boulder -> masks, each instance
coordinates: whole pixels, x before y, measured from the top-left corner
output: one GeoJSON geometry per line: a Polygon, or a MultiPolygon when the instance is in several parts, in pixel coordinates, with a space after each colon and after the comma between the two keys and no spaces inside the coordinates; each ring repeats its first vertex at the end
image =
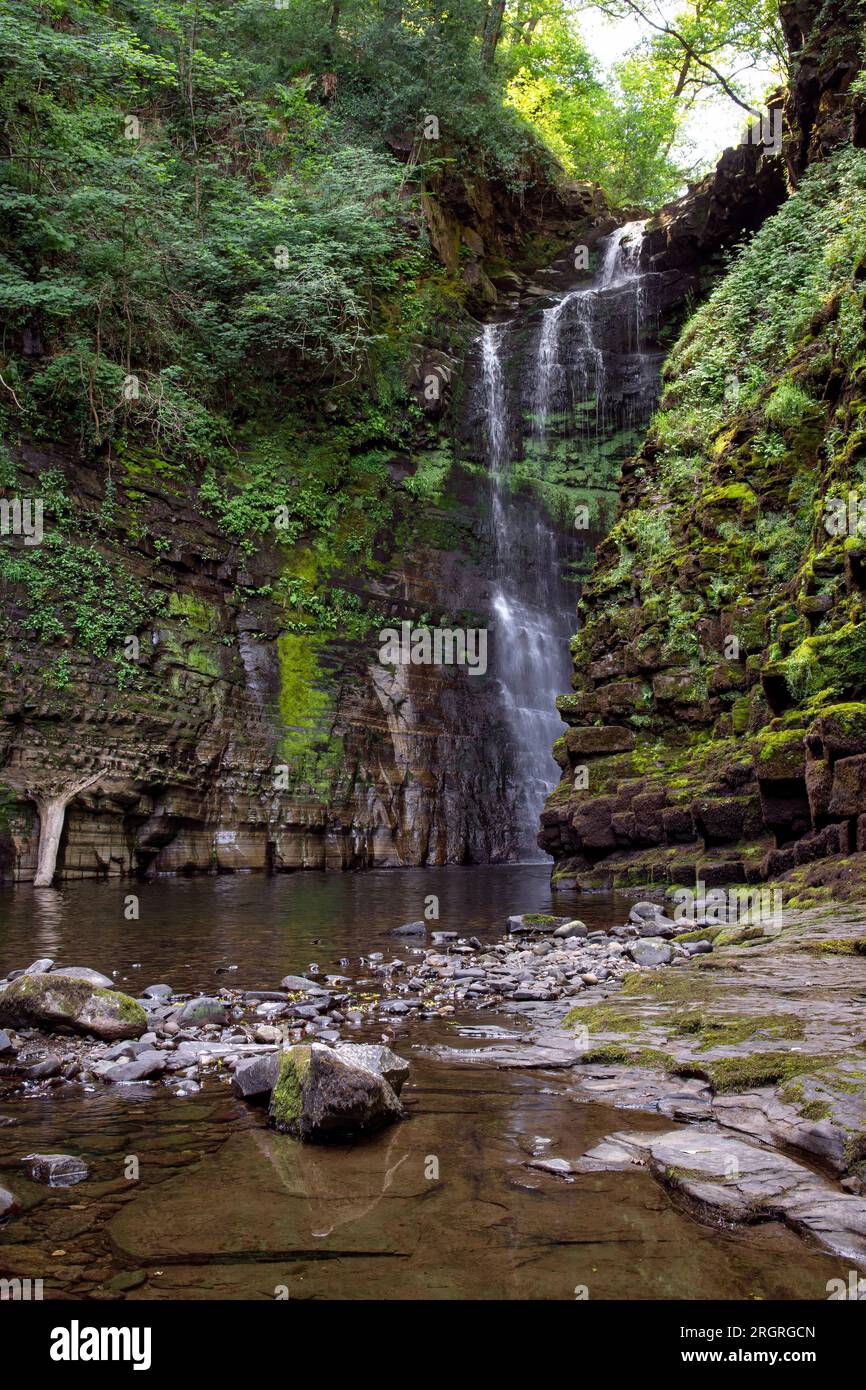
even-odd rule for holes
{"type": "Polygon", "coordinates": [[[336,1050],[339,1055],[352,1064],[364,1067],[384,1077],[398,1096],[410,1072],[409,1063],[385,1046],[376,1044],[343,1043],[338,1045],[336,1050]]]}
{"type": "Polygon", "coordinates": [[[140,1036],[147,1029],[147,1016],[140,1004],[121,992],[93,986],[81,981],[59,978],[53,974],[39,973],[20,976],[0,990],[0,1024],[15,1027],[31,1027],[47,1031],[62,1031],[93,1035],[109,1041],[140,1036]]]}
{"type": "Polygon", "coordinates": [[[546,914],[537,913],[511,916],[507,920],[506,928],[508,933],[512,935],[525,934],[553,934],[557,928],[568,925],[572,919],[546,914]]]}
{"type": "Polygon", "coordinates": [[[88,967],[78,966],[64,966],[52,969],[51,973],[53,978],[60,978],[80,981],[101,988],[115,989],[115,982],[109,977],[88,967]]]}
{"type": "Polygon", "coordinates": [[[427,924],[422,920],[407,923],[392,930],[391,934],[397,936],[417,936],[426,935],[427,931],[427,924]]]}
{"type": "Polygon", "coordinates": [[[53,1187],[71,1186],[85,1180],[89,1175],[87,1164],[80,1157],[64,1154],[29,1154],[22,1161],[26,1166],[28,1174],[33,1181],[41,1182],[53,1187]]]}
{"type": "Polygon", "coordinates": [[[252,1103],[264,1103],[268,1101],[279,1076],[280,1064],[280,1056],[276,1051],[272,1053],[253,1057],[240,1063],[236,1069],[231,1083],[232,1089],[237,1096],[252,1103]]]}
{"type": "Polygon", "coordinates": [[[291,993],[297,992],[318,993],[324,993],[326,992],[322,986],[301,976],[293,975],[288,975],[280,981],[280,988],[291,993]]]}
{"type": "Polygon", "coordinates": [[[604,727],[594,726],[567,729],[564,738],[567,751],[574,758],[598,756],[630,751],[635,747],[635,734],[629,729],[620,725],[609,725],[604,727]]]}
{"type": "Polygon", "coordinates": [[[14,1213],[20,1205],[14,1194],[4,1187],[0,1186],[0,1219],[7,1215],[14,1213]]]}
{"type": "Polygon", "coordinates": [[[645,967],[656,967],[669,964],[673,955],[672,948],[660,938],[643,938],[627,948],[629,954],[636,964],[645,967]]]}
{"type": "Polygon", "coordinates": [[[39,958],[26,968],[23,973],[28,975],[45,973],[51,970],[54,962],[52,958],[39,958]]]}
{"type": "Polygon", "coordinates": [[[143,1081],[159,1075],[165,1071],[168,1059],[165,1052],[154,1050],[144,1050],[131,1060],[121,1060],[114,1063],[102,1073],[104,1080],[116,1083],[123,1083],[143,1081]]]}
{"type": "Polygon", "coordinates": [[[578,920],[574,920],[565,923],[554,930],[553,934],[554,938],[564,939],[579,938],[585,938],[588,934],[588,929],[584,923],[578,920]]]}
{"type": "Polygon", "coordinates": [[[226,1024],[228,1017],[227,1006],[217,998],[205,996],[200,996],[187,1001],[175,1016],[176,1020],[181,1026],[198,1025],[207,1023],[226,1024]]]}
{"type": "Polygon", "coordinates": [[[383,1076],[348,1061],[330,1047],[314,1044],[296,1046],[281,1054],[279,1072],[272,1096],[269,1111],[273,1123],[277,1129],[307,1142],[332,1141],[371,1131],[402,1117],[403,1109],[393,1089],[383,1076]]]}
{"type": "Polygon", "coordinates": [[[659,904],[649,901],[639,901],[632,906],[629,915],[629,920],[633,923],[639,924],[646,920],[650,920],[663,914],[663,909],[659,904]]]}
{"type": "Polygon", "coordinates": [[[16,1050],[7,1032],[0,1028],[0,1056],[13,1055],[16,1050]]]}

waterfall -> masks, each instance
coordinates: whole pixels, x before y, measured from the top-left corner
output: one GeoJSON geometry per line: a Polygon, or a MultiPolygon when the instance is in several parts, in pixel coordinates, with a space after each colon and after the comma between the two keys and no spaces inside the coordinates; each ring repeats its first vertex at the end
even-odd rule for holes
{"type": "Polygon", "coordinates": [[[494,551],[491,602],[494,620],[494,671],[499,683],[502,709],[510,738],[508,801],[514,824],[513,851],[518,858],[544,859],[536,845],[539,809],[555,780],[556,767],[550,751],[561,727],[553,702],[558,690],[566,688],[570,673],[568,640],[573,623],[568,596],[560,574],[562,557],[554,528],[540,507],[508,490],[508,474],[511,462],[508,400],[503,359],[508,346],[508,325],[486,325],[481,336],[481,392],[483,400],[487,455],[490,468],[491,513],[494,551]]]}
{"type": "Polygon", "coordinates": [[[634,297],[635,346],[639,346],[643,312],[642,278],[639,267],[644,222],[631,222],[617,229],[608,240],[597,275],[590,286],[567,293],[553,306],[543,311],[538,346],[536,379],[531,406],[534,434],[544,438],[553,401],[562,396],[565,385],[582,398],[594,392],[596,406],[596,428],[600,423],[604,389],[604,354],[597,341],[597,320],[602,292],[628,285],[634,297]],[[560,359],[560,342],[563,324],[570,321],[574,328],[577,341],[570,354],[567,366],[560,359]]]}
{"type": "MultiPolygon", "coordinates": [[[[516,858],[542,858],[536,846],[539,813],[558,776],[550,748],[563,731],[554,703],[557,695],[570,687],[571,666],[569,640],[575,628],[574,593],[564,578],[569,542],[538,500],[511,488],[509,475],[523,444],[515,425],[513,363],[518,359],[520,322],[485,325],[480,338],[481,375],[475,401],[482,421],[489,482],[493,548],[491,603],[493,623],[493,671],[498,682],[507,743],[503,813],[512,821],[511,846],[516,858]]],[[[646,369],[641,344],[645,306],[639,257],[643,223],[628,223],[609,237],[597,273],[589,286],[569,292],[542,313],[536,348],[517,390],[528,406],[528,432],[538,451],[559,415],[580,412],[579,434],[595,443],[649,413],[656,378],[646,369]]]]}

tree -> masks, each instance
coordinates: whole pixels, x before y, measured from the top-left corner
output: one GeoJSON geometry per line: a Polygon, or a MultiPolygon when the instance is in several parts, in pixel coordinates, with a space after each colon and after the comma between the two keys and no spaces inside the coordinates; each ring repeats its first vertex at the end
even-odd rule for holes
{"type": "Polygon", "coordinates": [[[758,66],[769,66],[784,75],[787,57],[777,0],[690,0],[674,15],[657,0],[593,0],[590,7],[612,17],[632,15],[638,18],[653,38],[653,50],[656,61],[669,72],[675,97],[693,101],[703,90],[716,89],[750,114],[759,114],[746,97],[741,79],[744,73],[758,66]]]}

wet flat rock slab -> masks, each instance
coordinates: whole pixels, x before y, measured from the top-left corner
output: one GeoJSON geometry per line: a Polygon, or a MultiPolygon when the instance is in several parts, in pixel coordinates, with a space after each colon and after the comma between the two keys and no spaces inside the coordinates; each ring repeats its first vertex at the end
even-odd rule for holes
{"type": "Polygon", "coordinates": [[[780,1219],[800,1234],[808,1234],[839,1255],[861,1263],[866,1261],[866,1200],[839,1191],[815,1173],[781,1153],[751,1145],[730,1135],[704,1130],[698,1131],[686,1129],[657,1134],[638,1132],[616,1132],[573,1162],[560,1159],[534,1165],[560,1175],[630,1169],[637,1165],[645,1168],[661,1183],[686,1199],[702,1216],[745,1224],[768,1219],[780,1219]]]}

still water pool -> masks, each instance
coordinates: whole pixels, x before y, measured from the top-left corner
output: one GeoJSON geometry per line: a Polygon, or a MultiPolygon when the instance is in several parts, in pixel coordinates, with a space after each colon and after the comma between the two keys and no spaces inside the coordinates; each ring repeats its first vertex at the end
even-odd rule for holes
{"type": "MultiPolygon", "coordinates": [[[[824,1299],[828,1278],[847,1275],[840,1264],[773,1223],[738,1232],[696,1224],[643,1172],[584,1175],[567,1182],[526,1166],[533,1156],[575,1155],[617,1128],[671,1128],[671,1120],[572,1100],[568,1071],[507,1071],[483,1063],[483,1045],[523,1026],[514,1016],[478,1013],[396,1023],[395,1048],[413,1063],[404,1095],[410,1118],[367,1142],[339,1148],[306,1148],[268,1130],[264,1115],[249,1109],[216,1077],[197,1094],[182,1099],[158,1084],[91,1089],[66,1084],[35,1095],[0,1094],[0,1179],[23,1199],[24,1212],[0,1225],[0,1274],[43,1279],[45,1297],[154,1299],[261,1298],[442,1298],[573,1299],[584,1289],[591,1299],[824,1299]],[[70,1189],[48,1189],[23,1179],[19,1161],[31,1152],[75,1152],[89,1163],[90,1179],[70,1189]],[[452,1054],[461,1045],[481,1060],[462,1064],[452,1054]],[[432,1055],[445,1042],[449,1061],[432,1055]]],[[[578,913],[592,927],[624,921],[626,902],[551,891],[547,865],[532,865],[162,880],[147,884],[73,883],[56,890],[8,889],[0,892],[0,976],[41,956],[105,971],[133,995],[150,983],[167,982],[180,991],[276,987],[283,975],[310,967],[359,974],[361,953],[377,950],[403,957],[417,946],[388,935],[395,926],[422,916],[429,896],[438,898],[440,928],[490,939],[501,935],[506,916],[520,912],[578,913]],[[129,893],[139,896],[139,920],[124,916],[129,893]]]]}

